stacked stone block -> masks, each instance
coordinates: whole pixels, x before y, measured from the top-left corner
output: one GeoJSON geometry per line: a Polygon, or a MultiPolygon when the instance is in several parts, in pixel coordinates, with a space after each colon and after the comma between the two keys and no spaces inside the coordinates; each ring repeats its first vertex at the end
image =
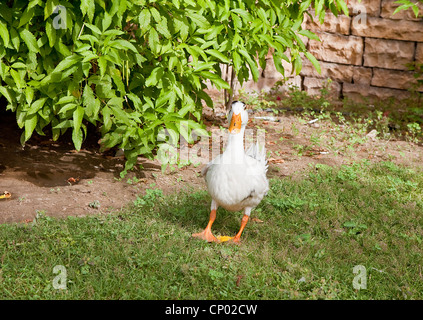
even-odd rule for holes
{"type": "MultiPolygon", "coordinates": [[[[332,80],[331,86],[333,95],[340,98],[348,97],[354,100],[362,100],[362,96],[372,99],[386,99],[392,97],[402,99],[410,95],[409,89],[417,83],[413,73],[408,70],[407,64],[414,62],[423,63],[423,4],[419,3],[420,15],[417,19],[411,9],[392,15],[394,11],[398,6],[394,0],[362,0],[360,4],[357,0],[349,0],[349,16],[341,15],[337,17],[330,13],[326,14],[324,23],[320,24],[317,18],[312,19],[307,16],[302,27],[316,33],[321,41],[303,39],[309,51],[321,62],[321,74],[318,73],[307,59],[303,58],[303,68],[299,76],[293,76],[290,64],[285,64],[285,74],[288,78],[288,82],[295,85],[311,94],[318,94],[328,78],[332,80]]],[[[262,71],[261,77],[256,85],[252,80],[242,86],[248,91],[270,90],[275,83],[283,77],[275,70],[271,55],[269,53],[266,69],[262,71]]],[[[416,89],[423,92],[423,85],[416,89]]]]}

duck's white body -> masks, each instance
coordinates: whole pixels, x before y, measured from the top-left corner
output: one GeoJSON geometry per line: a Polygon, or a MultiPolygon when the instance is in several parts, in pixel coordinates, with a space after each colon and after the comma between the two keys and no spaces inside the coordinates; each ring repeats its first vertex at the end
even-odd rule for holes
{"type": "Polygon", "coordinates": [[[244,215],[240,230],[234,238],[226,237],[235,241],[239,241],[240,236],[248,220],[252,209],[258,205],[269,190],[269,183],[266,176],[267,168],[267,162],[265,158],[265,148],[258,145],[252,145],[245,153],[243,140],[245,128],[248,122],[248,114],[244,108],[245,105],[241,102],[234,102],[228,117],[230,122],[229,136],[226,150],[214,159],[202,170],[207,186],[209,193],[212,198],[211,211],[209,224],[203,232],[192,235],[210,241],[219,241],[211,234],[211,226],[214,221],[216,214],[216,210],[220,206],[230,211],[239,211],[244,210],[244,215]]]}
{"type": "Polygon", "coordinates": [[[239,137],[243,139],[243,133],[238,136],[230,136],[228,146],[223,154],[220,155],[210,162],[203,171],[209,193],[216,204],[230,211],[238,211],[250,208],[246,214],[249,215],[251,209],[257,206],[266,194],[269,188],[268,180],[266,176],[267,168],[264,149],[260,153],[258,144],[251,147],[246,153],[243,147],[242,141],[238,141],[239,137]]]}

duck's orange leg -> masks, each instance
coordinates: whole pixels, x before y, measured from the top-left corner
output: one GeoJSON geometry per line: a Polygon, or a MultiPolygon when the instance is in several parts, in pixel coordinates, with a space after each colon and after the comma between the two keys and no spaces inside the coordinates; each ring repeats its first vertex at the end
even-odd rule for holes
{"type": "Polygon", "coordinates": [[[202,232],[198,233],[192,234],[193,237],[196,237],[205,240],[209,242],[219,242],[219,240],[212,234],[211,229],[212,225],[216,218],[216,209],[212,209],[210,214],[210,218],[208,224],[205,229],[202,232]]]}
{"type": "Polygon", "coordinates": [[[248,222],[249,218],[249,215],[245,214],[244,215],[241,221],[241,226],[236,236],[231,240],[237,243],[241,242],[240,241],[240,238],[243,231],[248,222]]]}

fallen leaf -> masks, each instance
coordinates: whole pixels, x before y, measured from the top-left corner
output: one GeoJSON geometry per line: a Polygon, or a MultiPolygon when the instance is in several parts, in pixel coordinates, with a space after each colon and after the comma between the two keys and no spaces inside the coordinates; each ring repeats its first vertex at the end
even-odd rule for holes
{"type": "Polygon", "coordinates": [[[3,191],[5,192],[1,195],[0,194],[0,199],[6,199],[11,198],[11,193],[7,191],[3,191]]]}
{"type": "Polygon", "coordinates": [[[264,221],[259,219],[255,217],[254,216],[251,220],[258,223],[263,223],[264,221]]]}
{"type": "Polygon", "coordinates": [[[241,275],[238,275],[237,278],[236,282],[236,286],[239,287],[241,279],[245,276],[241,275]]]}
{"type": "Polygon", "coordinates": [[[284,163],[284,160],[282,159],[269,158],[267,161],[270,163],[284,163]]]}
{"type": "Polygon", "coordinates": [[[67,182],[71,185],[78,183],[80,179],[78,178],[69,177],[71,178],[67,179],[67,182]]]}
{"type": "Polygon", "coordinates": [[[217,236],[217,238],[219,241],[220,242],[225,242],[233,239],[233,237],[227,236],[217,236]]]}

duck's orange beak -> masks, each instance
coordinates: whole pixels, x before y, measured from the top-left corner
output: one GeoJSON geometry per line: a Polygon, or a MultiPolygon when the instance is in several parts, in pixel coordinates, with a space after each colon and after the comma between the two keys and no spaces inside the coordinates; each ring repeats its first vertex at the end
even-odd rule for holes
{"type": "Polygon", "coordinates": [[[233,114],[232,116],[229,128],[229,132],[232,133],[239,133],[241,130],[242,121],[241,120],[241,113],[237,114],[239,115],[233,114]]]}

